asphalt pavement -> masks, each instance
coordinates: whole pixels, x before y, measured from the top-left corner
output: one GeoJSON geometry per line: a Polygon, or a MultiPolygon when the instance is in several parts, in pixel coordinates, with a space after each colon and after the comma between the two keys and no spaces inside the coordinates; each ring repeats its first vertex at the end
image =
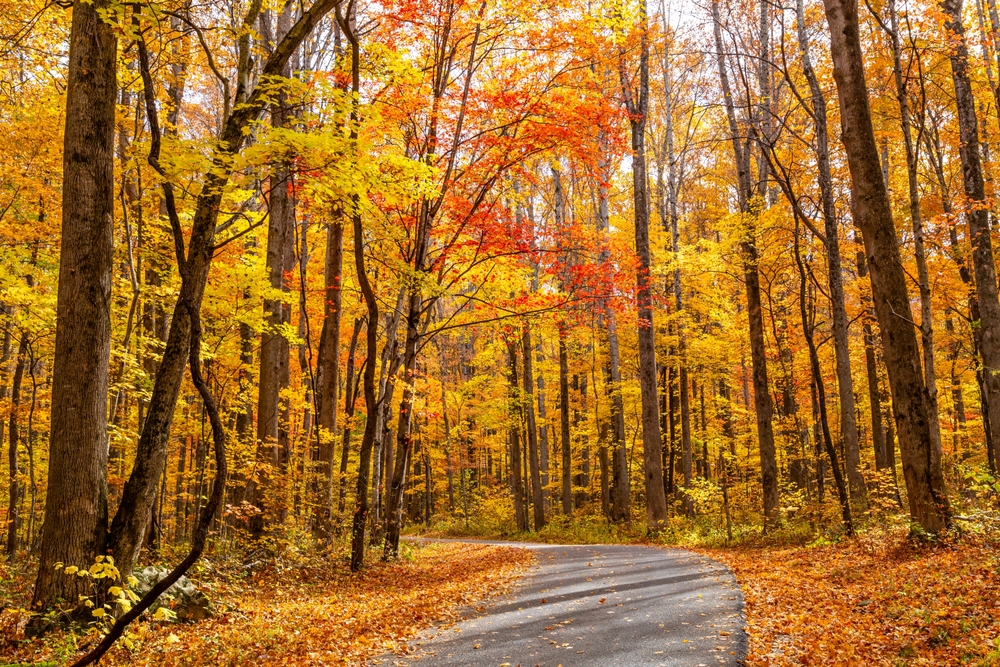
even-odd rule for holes
{"type": "Polygon", "coordinates": [[[493,599],[477,611],[471,609],[468,619],[444,630],[431,630],[414,640],[405,654],[382,657],[381,665],[452,667],[703,667],[739,666],[746,654],[747,642],[742,594],[732,572],[722,563],[686,550],[639,546],[577,546],[492,542],[531,549],[538,560],[511,594],[493,599]]]}

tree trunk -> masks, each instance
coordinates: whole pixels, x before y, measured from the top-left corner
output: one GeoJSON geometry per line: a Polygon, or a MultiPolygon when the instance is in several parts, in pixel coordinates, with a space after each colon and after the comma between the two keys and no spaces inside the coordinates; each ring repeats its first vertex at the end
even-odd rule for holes
{"type": "Polygon", "coordinates": [[[648,111],[649,79],[649,49],[645,0],[642,0],[640,12],[640,28],[642,33],[639,57],[639,84],[636,96],[632,91],[623,56],[619,58],[620,75],[630,126],[632,153],[632,177],[636,251],[639,261],[637,277],[638,341],[644,475],[646,496],[647,528],[652,531],[661,529],[668,518],[663,483],[656,363],[655,332],[650,274],[651,259],[649,233],[649,209],[646,166],[645,143],[646,115],[648,111]]]}
{"type": "Polygon", "coordinates": [[[537,434],[534,405],[532,399],[532,391],[534,384],[532,362],[532,358],[534,351],[531,341],[529,325],[525,322],[522,329],[522,351],[524,375],[523,381],[524,393],[524,404],[526,413],[529,465],[532,488],[532,493],[534,528],[537,531],[544,527],[545,521],[543,491],[539,467],[537,434]]]}
{"type": "MultiPolygon", "coordinates": [[[[183,377],[188,364],[193,315],[199,313],[213,257],[216,225],[224,191],[229,180],[232,156],[241,150],[247,137],[244,129],[264,110],[266,99],[265,90],[258,86],[247,92],[238,89],[236,99],[246,99],[227,116],[218,143],[213,149],[212,168],[206,171],[192,218],[188,249],[183,248],[184,236],[175,213],[170,215],[181,278],[181,285],[171,319],[170,329],[139,440],[133,470],[123,490],[121,503],[113,521],[108,541],[120,570],[129,571],[136,560],[148,514],[155,499],[166,458],[171,425],[183,377]]],[[[335,4],[335,0],[318,0],[306,10],[264,63],[260,76],[265,81],[280,73],[298,46],[335,4]]],[[[164,191],[172,193],[170,182],[164,182],[164,191]]]]}
{"type": "Polygon", "coordinates": [[[63,163],[62,231],[52,383],[48,492],[39,559],[39,568],[31,609],[41,612],[59,599],[74,601],[90,591],[90,582],[55,569],[56,562],[87,567],[104,551],[107,535],[107,406],[114,211],[114,136],[117,82],[117,41],[115,28],[101,18],[110,5],[106,0],[74,3],[73,9],[68,70],[63,163]]]}
{"type": "Polygon", "coordinates": [[[919,348],[913,328],[909,297],[886,185],[882,175],[870,112],[859,33],[856,0],[824,0],[830,32],[834,75],[840,102],[842,133],[852,180],[854,218],[863,234],[870,272],[875,308],[882,337],[896,423],[898,430],[911,519],[928,532],[936,533],[950,526],[950,510],[939,462],[933,452],[927,393],[921,369],[919,348]]]}
{"type": "Polygon", "coordinates": [[[422,304],[420,294],[415,288],[408,293],[406,316],[406,334],[402,358],[403,376],[403,391],[398,412],[395,459],[391,483],[387,495],[385,523],[386,527],[384,559],[395,559],[398,555],[398,546],[402,517],[403,494],[413,445],[411,426],[413,403],[415,395],[414,389],[417,347],[420,336],[419,326],[422,304]]]}
{"type": "MultiPolygon", "coordinates": [[[[333,510],[333,475],[334,455],[337,431],[337,405],[339,401],[340,361],[340,332],[342,316],[342,302],[343,238],[344,232],[342,211],[336,209],[328,228],[325,261],[325,283],[324,320],[319,343],[316,374],[316,399],[319,447],[318,456],[321,467],[320,497],[319,498],[321,519],[328,522],[333,510]]],[[[358,334],[354,333],[355,344],[358,334]]]]}
{"type": "MultiPolygon", "coordinates": [[[[539,423],[539,458],[540,474],[544,509],[548,510],[550,505],[549,482],[549,454],[550,450],[548,434],[546,399],[546,386],[543,374],[539,368],[536,381],[537,393],[537,412],[539,423]]],[[[535,345],[536,361],[540,364],[543,360],[541,339],[535,345]]]]}
{"type": "MultiPolygon", "coordinates": [[[[685,489],[690,489],[693,481],[693,459],[690,416],[690,398],[686,352],[686,330],[682,312],[684,308],[681,275],[679,244],[679,233],[676,194],[678,188],[673,144],[672,105],[669,54],[664,50],[665,120],[664,158],[667,162],[668,176],[666,187],[666,200],[663,212],[663,222],[665,229],[671,236],[671,248],[674,266],[672,287],[677,317],[677,350],[678,364],[681,435],[682,467],[685,489]]],[[[691,497],[685,494],[684,501],[685,511],[689,514],[693,514],[694,508],[691,497]]],[[[669,387],[664,388],[669,394],[669,387]]]]}
{"type": "MultiPolygon", "coordinates": [[[[950,53],[961,141],[959,145],[962,164],[964,190],[970,204],[965,213],[973,250],[972,254],[980,317],[980,338],[984,383],[989,406],[990,425],[1000,424],[1000,301],[990,231],[990,225],[981,160],[976,104],[968,70],[968,54],[962,17],[962,0],[942,0],[942,7],[947,16],[946,27],[950,34],[952,46],[950,53]]],[[[992,435],[993,458],[1000,461],[1000,428],[994,428],[992,435]]]]}
{"type": "MultiPolygon", "coordinates": [[[[874,314],[871,308],[869,299],[863,297],[863,301],[869,302],[865,311],[863,329],[867,379],[871,417],[872,444],[874,451],[876,470],[880,471],[888,467],[887,445],[884,433],[875,347],[876,341],[871,324],[874,314]]],[[[867,264],[864,260],[864,254],[859,252],[859,278],[867,277],[867,264]]]]}
{"type": "Polygon", "coordinates": [[[20,435],[19,415],[21,399],[21,387],[25,368],[28,342],[28,332],[23,332],[18,345],[17,358],[10,391],[9,440],[9,501],[7,517],[7,531],[6,552],[9,557],[13,557],[16,553],[18,546],[18,534],[21,523],[19,512],[19,507],[23,491],[20,487],[19,454],[20,435]]]}
{"type": "MultiPolygon", "coordinates": [[[[288,388],[290,380],[290,347],[283,330],[290,322],[291,311],[285,275],[294,268],[294,251],[295,200],[292,194],[291,170],[287,163],[278,164],[270,178],[270,192],[266,262],[271,293],[264,301],[265,328],[262,333],[259,360],[260,368],[258,390],[257,429],[258,461],[263,464],[262,481],[254,485],[249,500],[264,511],[263,495],[266,491],[275,507],[273,512],[257,514],[252,524],[252,531],[258,538],[267,522],[265,516],[281,525],[285,521],[287,510],[285,497],[288,481],[285,477],[290,455],[288,400],[281,398],[281,393],[288,388]],[[269,488],[268,466],[273,468],[282,478],[276,486],[269,488]]],[[[277,101],[270,109],[272,128],[283,128],[289,123],[291,112],[286,107],[285,94],[279,93],[277,101]]],[[[290,26],[291,4],[286,4],[279,14],[277,25],[278,40],[284,37],[290,26]]],[[[286,64],[279,76],[286,77],[291,75],[290,67],[286,64]]]]}
{"type": "Polygon", "coordinates": [[[570,420],[570,409],[568,371],[568,352],[566,342],[566,334],[564,325],[559,324],[560,401],[561,465],[561,490],[563,515],[572,516],[573,508],[571,470],[572,466],[570,420]]]}
{"type": "Polygon", "coordinates": [[[847,535],[853,535],[854,531],[851,507],[847,486],[840,468],[837,455],[830,432],[825,390],[820,362],[814,337],[814,323],[810,321],[806,304],[807,276],[800,250],[799,220],[796,215],[794,244],[795,258],[800,278],[799,291],[799,301],[801,322],[809,353],[812,382],[817,394],[820,421],[824,446],[830,462],[838,493],[844,529],[847,535]]]}
{"type": "Polygon", "coordinates": [[[351,438],[354,426],[352,422],[355,411],[355,405],[357,397],[357,385],[354,378],[355,370],[355,355],[361,328],[364,323],[362,317],[355,320],[348,352],[345,382],[345,393],[344,422],[342,438],[342,447],[339,474],[339,493],[337,511],[339,515],[345,511],[347,487],[347,477],[351,438]]]}
{"type": "Polygon", "coordinates": [[[517,530],[523,532],[528,530],[521,457],[520,433],[521,411],[518,396],[520,391],[517,378],[517,356],[516,344],[513,339],[507,339],[507,345],[509,358],[508,381],[508,433],[510,453],[510,475],[514,505],[517,530]]]}
{"type": "Polygon", "coordinates": [[[751,348],[752,378],[763,491],[763,508],[765,528],[777,518],[778,498],[778,477],[772,420],[773,408],[767,376],[766,353],[758,267],[759,255],[756,243],[756,216],[751,207],[753,191],[751,181],[749,147],[743,147],[737,122],[721,35],[721,20],[718,0],[713,0],[712,9],[717,61],[737,169],[739,202],[746,226],[743,239],[740,244],[743,257],[744,275],[748,309],[749,335],[751,348]]]}
{"type": "Polygon", "coordinates": [[[866,492],[860,461],[860,452],[848,338],[848,320],[846,312],[839,239],[839,228],[835,205],[835,195],[831,173],[826,100],[812,65],[805,17],[803,0],[797,0],[797,27],[803,70],[808,82],[813,106],[813,117],[816,130],[815,142],[824,227],[832,317],[832,327],[840,407],[840,422],[845,454],[845,462],[852,499],[863,500],[866,492]]]}

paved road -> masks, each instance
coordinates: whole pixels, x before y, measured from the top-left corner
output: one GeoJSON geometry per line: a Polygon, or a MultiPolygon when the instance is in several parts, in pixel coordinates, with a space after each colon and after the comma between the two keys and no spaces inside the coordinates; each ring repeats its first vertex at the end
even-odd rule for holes
{"type": "Polygon", "coordinates": [[[746,653],[742,594],[734,577],[724,564],[688,551],[638,546],[573,546],[530,544],[511,544],[533,549],[539,561],[512,594],[492,601],[482,612],[436,635],[432,632],[412,642],[410,654],[385,658],[382,664],[445,667],[646,667],[705,667],[736,666],[746,653]]]}

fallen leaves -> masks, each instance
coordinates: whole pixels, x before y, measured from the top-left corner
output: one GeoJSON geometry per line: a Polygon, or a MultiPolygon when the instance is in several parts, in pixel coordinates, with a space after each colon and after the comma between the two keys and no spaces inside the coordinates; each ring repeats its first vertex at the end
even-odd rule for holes
{"type": "Polygon", "coordinates": [[[752,667],[785,667],[805,665],[832,665],[847,667],[968,664],[980,667],[1000,665],[1000,580],[997,552],[986,545],[968,542],[927,546],[883,535],[878,540],[864,538],[836,545],[811,548],[748,548],[707,552],[730,565],[743,588],[749,625],[750,650],[745,664],[752,667]]]}
{"type": "MultiPolygon", "coordinates": [[[[114,667],[138,667],[149,666],[180,667],[256,665],[364,665],[369,658],[400,650],[423,628],[460,620],[460,609],[488,596],[505,593],[534,557],[527,550],[505,547],[451,543],[415,545],[413,559],[392,563],[374,563],[358,574],[351,575],[344,561],[287,571],[281,576],[262,574],[254,584],[217,600],[227,610],[211,619],[194,624],[154,624],[135,653],[116,646],[102,664],[114,667]]],[[[48,659],[38,651],[42,645],[25,642],[16,658],[30,660],[48,659]]]]}

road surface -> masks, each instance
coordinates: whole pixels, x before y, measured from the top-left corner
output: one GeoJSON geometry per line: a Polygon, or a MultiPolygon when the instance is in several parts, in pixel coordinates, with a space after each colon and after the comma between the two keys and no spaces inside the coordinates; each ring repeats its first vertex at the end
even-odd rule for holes
{"type": "Polygon", "coordinates": [[[684,550],[637,546],[575,546],[493,542],[532,549],[539,560],[511,594],[490,601],[481,612],[448,629],[428,632],[412,642],[406,655],[385,656],[381,665],[452,667],[700,667],[738,666],[747,649],[742,594],[731,571],[718,561],[684,550]]]}

